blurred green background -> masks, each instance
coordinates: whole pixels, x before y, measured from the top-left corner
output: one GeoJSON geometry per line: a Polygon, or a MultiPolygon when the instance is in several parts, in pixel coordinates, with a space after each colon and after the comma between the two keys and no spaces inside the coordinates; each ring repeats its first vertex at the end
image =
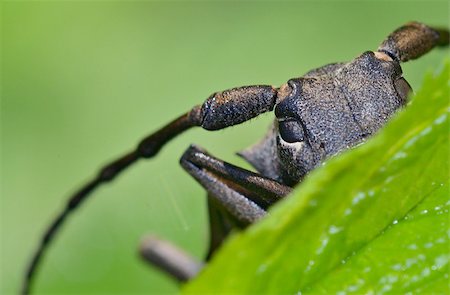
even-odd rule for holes
{"type": "MultiPolygon", "coordinates": [[[[91,177],[102,164],[133,148],[140,138],[202,101],[212,92],[236,86],[259,83],[278,85],[315,67],[332,62],[349,60],[366,50],[375,49],[388,33],[409,20],[416,20],[435,25],[449,26],[449,1],[323,2],[214,2],[113,2],[103,1],[57,2],[8,1],[1,3],[1,283],[0,294],[18,293],[25,266],[44,229],[64,205],[69,194],[91,177]]],[[[262,137],[273,116],[268,114],[259,119],[219,132],[192,130],[176,139],[155,159],[139,163],[112,184],[103,187],[73,215],[47,253],[34,285],[35,294],[123,293],[174,293],[178,287],[171,280],[144,264],[136,254],[142,235],[153,233],[172,241],[198,257],[203,257],[207,243],[205,193],[178,165],[178,159],[190,143],[197,143],[219,157],[245,167],[250,167],[233,154],[262,137]]],[[[448,52],[441,49],[403,66],[404,74],[415,90],[419,87],[424,73],[438,66],[448,52]]]]}

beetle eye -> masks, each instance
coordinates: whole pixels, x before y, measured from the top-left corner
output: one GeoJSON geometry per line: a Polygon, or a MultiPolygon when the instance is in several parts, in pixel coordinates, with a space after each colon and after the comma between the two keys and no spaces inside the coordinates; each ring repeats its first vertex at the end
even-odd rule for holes
{"type": "Polygon", "coordinates": [[[301,125],[298,121],[294,120],[285,120],[279,122],[279,133],[281,137],[284,141],[289,143],[300,142],[304,140],[304,134],[303,129],[301,125]]]}
{"type": "Polygon", "coordinates": [[[402,77],[401,77],[395,81],[394,84],[396,90],[398,94],[403,101],[404,102],[408,101],[407,100],[408,95],[412,92],[412,89],[407,81],[402,77]]]}

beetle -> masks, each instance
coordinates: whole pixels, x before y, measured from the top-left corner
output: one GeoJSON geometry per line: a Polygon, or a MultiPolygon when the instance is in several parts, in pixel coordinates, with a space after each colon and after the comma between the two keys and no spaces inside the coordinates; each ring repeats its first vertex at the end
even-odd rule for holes
{"type": "MultiPolygon", "coordinates": [[[[257,172],[250,171],[218,159],[199,147],[191,145],[180,158],[180,165],[207,190],[208,211],[210,220],[210,243],[206,262],[220,246],[233,228],[244,228],[265,216],[269,207],[289,194],[293,187],[302,181],[307,174],[331,156],[363,142],[378,131],[396,111],[406,105],[411,88],[402,75],[401,63],[418,58],[435,47],[449,46],[449,30],[434,28],[418,22],[411,22],[393,31],[381,44],[376,51],[366,51],[350,62],[329,64],[310,71],[301,77],[291,79],[279,87],[267,85],[244,86],[214,93],[200,104],[142,140],[135,149],[102,168],[96,177],[79,189],[69,200],[66,206],[47,229],[27,269],[22,289],[22,294],[28,294],[34,276],[45,251],[68,216],[82,204],[98,186],[111,181],[140,159],[154,157],[167,142],[192,127],[201,127],[206,130],[220,130],[249,120],[263,113],[274,111],[276,118],[263,139],[258,143],[238,153],[254,167],[257,172]]],[[[150,236],[142,243],[141,253],[145,260],[156,265],[180,281],[191,280],[201,269],[203,265],[169,243],[150,236]]]]}

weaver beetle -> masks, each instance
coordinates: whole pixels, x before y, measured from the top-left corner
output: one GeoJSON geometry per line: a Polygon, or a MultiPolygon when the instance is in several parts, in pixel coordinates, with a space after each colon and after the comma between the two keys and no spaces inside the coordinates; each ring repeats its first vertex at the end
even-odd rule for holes
{"type": "MultiPolygon", "coordinates": [[[[66,219],[99,185],[109,182],[139,159],[154,157],[165,144],[184,131],[197,126],[207,130],[218,130],[244,122],[265,112],[274,111],[276,118],[265,137],[258,143],[238,153],[254,167],[257,172],[249,171],[217,159],[202,149],[191,145],[180,159],[181,166],[203,186],[207,192],[208,209],[210,221],[210,244],[206,261],[222,243],[232,228],[244,228],[266,215],[266,210],[273,204],[288,195],[293,186],[301,182],[305,175],[329,157],[360,143],[377,132],[396,111],[405,105],[411,89],[407,81],[403,78],[400,63],[418,58],[437,46],[449,46],[449,31],[445,29],[436,29],[417,22],[411,22],[392,32],[381,44],[376,51],[366,51],[350,62],[329,64],[310,71],[301,77],[292,79],[279,87],[264,85],[245,86],[214,93],[205,101],[142,140],[135,149],[101,169],[99,174],[71,197],[66,207],[47,229],[25,275],[22,294],[29,293],[32,280],[44,252],[66,219]]],[[[151,237],[142,242],[141,253],[144,259],[172,275],[179,281],[187,281],[196,275],[203,265],[167,242],[151,237]]]]}

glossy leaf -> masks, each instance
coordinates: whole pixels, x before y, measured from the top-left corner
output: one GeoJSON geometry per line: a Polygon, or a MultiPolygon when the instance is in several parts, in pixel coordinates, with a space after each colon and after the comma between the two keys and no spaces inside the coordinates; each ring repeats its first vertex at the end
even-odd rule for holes
{"type": "Polygon", "coordinates": [[[401,111],[379,134],[365,144],[330,160],[322,167],[313,172],[295,191],[291,196],[273,208],[269,217],[231,238],[200,275],[182,290],[186,293],[280,293],[295,294],[315,293],[334,294],[384,292],[399,293],[423,291],[448,292],[449,248],[448,214],[449,205],[449,63],[436,77],[428,76],[422,88],[405,110],[401,111]]]}

